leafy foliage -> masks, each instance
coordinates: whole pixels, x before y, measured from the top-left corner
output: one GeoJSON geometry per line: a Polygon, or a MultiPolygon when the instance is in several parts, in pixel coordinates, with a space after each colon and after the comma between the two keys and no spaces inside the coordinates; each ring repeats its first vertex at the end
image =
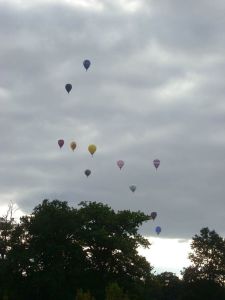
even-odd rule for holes
{"type": "Polygon", "coordinates": [[[127,296],[119,286],[117,283],[113,283],[109,284],[106,288],[106,300],[129,300],[128,296],[127,296]]]}
{"type": "Polygon", "coordinates": [[[80,288],[77,292],[77,294],[75,300],[95,300],[94,297],[92,297],[89,291],[87,292],[83,292],[82,288],[81,290],[80,288]]]}
{"type": "Polygon", "coordinates": [[[192,265],[184,270],[182,280],[172,273],[166,272],[157,275],[153,275],[151,266],[144,257],[140,256],[137,250],[139,246],[150,247],[150,242],[138,233],[139,226],[152,218],[139,211],[133,212],[126,210],[116,212],[105,204],[93,202],[81,202],[77,208],[70,207],[66,202],[44,200],[41,204],[34,208],[32,214],[22,217],[19,223],[15,222],[12,215],[13,211],[12,206],[4,217],[0,218],[0,299],[9,300],[39,300],[44,299],[53,300],[141,300],[215,300],[225,300],[224,280],[225,264],[224,260],[225,254],[224,239],[215,232],[205,228],[201,230],[200,235],[195,235],[192,242],[192,252],[190,256],[192,265]]]}
{"type": "Polygon", "coordinates": [[[198,280],[205,280],[212,281],[219,284],[223,286],[225,282],[225,240],[217,234],[214,230],[210,231],[208,228],[204,228],[200,231],[200,235],[195,235],[191,245],[192,253],[190,253],[189,258],[193,264],[184,271],[184,277],[186,281],[191,282],[198,280]]]}
{"type": "MultiPolygon", "coordinates": [[[[52,201],[44,200],[42,204],[38,205],[30,216],[24,216],[10,234],[7,256],[8,269],[3,273],[10,272],[10,281],[8,281],[8,288],[11,299],[27,299],[31,297],[35,299],[73,299],[77,289],[82,288],[89,290],[100,299],[104,298],[106,284],[118,277],[124,287],[136,283],[140,284],[150,275],[152,268],[144,257],[138,256],[137,247],[141,246],[149,247],[149,242],[138,233],[138,227],[150,217],[140,212],[121,211],[117,213],[105,204],[93,202],[94,203],[81,202],[79,209],[69,207],[67,203],[56,200],[52,201]]],[[[2,242],[6,236],[2,234],[2,242]]]]}
{"type": "Polygon", "coordinates": [[[173,273],[169,272],[164,272],[160,274],[155,277],[157,278],[161,288],[160,288],[162,295],[162,299],[166,300],[170,300],[177,299],[180,293],[181,289],[181,282],[179,278],[173,273]]]}
{"type": "Polygon", "coordinates": [[[185,293],[184,299],[196,300],[205,299],[203,300],[225,299],[225,239],[221,238],[214,230],[210,231],[208,228],[204,228],[200,231],[200,235],[194,235],[191,246],[192,250],[192,253],[190,253],[189,258],[193,264],[184,270],[183,274],[183,278],[185,285],[186,295],[185,293]]]}

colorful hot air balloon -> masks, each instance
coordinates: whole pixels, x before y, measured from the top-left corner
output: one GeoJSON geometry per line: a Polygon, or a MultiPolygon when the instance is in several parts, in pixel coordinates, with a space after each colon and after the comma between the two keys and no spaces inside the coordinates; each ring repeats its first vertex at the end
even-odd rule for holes
{"type": "Polygon", "coordinates": [[[68,93],[72,90],[72,85],[68,83],[68,84],[65,85],[65,88],[68,93]]]}
{"type": "Polygon", "coordinates": [[[91,174],[91,172],[88,168],[87,170],[84,171],[86,172],[84,172],[87,177],[91,174]]]}
{"type": "Polygon", "coordinates": [[[155,220],[155,219],[157,216],[157,212],[152,212],[151,215],[150,215],[153,220],[155,220]]]}
{"type": "Polygon", "coordinates": [[[83,65],[86,70],[87,72],[87,70],[90,66],[91,64],[90,60],[87,59],[83,61],[83,65]]]}
{"type": "Polygon", "coordinates": [[[59,139],[58,142],[59,147],[62,148],[64,144],[64,140],[63,139],[59,139]]]}
{"type": "Polygon", "coordinates": [[[160,160],[159,159],[155,159],[153,162],[154,165],[157,171],[157,167],[158,168],[160,164],[160,160]]]}
{"type": "Polygon", "coordinates": [[[76,142],[72,141],[70,144],[70,148],[74,151],[77,145],[76,146],[76,142]]]}
{"type": "Polygon", "coordinates": [[[88,146],[88,150],[92,156],[93,156],[93,155],[95,152],[97,148],[94,144],[92,144],[88,146]]]}
{"type": "Polygon", "coordinates": [[[132,192],[135,192],[136,188],[136,186],[134,185],[132,185],[129,187],[132,192]]]}
{"type": "Polygon", "coordinates": [[[121,169],[124,165],[124,161],[122,160],[118,160],[117,163],[117,165],[120,169],[121,171],[121,169]]]}
{"type": "Polygon", "coordinates": [[[161,227],[159,226],[158,225],[155,229],[156,233],[159,235],[161,231],[161,227]]]}

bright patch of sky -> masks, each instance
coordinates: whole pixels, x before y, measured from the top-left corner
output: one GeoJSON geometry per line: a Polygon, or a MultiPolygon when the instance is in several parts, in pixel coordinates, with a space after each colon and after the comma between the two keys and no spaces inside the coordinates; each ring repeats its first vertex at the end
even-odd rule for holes
{"type": "Polygon", "coordinates": [[[145,257],[151,264],[156,272],[156,273],[169,272],[175,273],[178,276],[180,276],[180,271],[185,267],[189,266],[190,262],[188,258],[188,255],[191,249],[190,246],[190,240],[170,239],[166,239],[158,237],[152,237],[148,238],[151,243],[150,249],[139,248],[139,253],[145,257]]]}
{"type": "Polygon", "coordinates": [[[11,205],[12,209],[12,216],[18,223],[21,217],[24,215],[24,212],[19,208],[17,204],[10,200],[10,197],[12,200],[12,195],[4,195],[6,196],[4,197],[9,199],[9,204],[0,205],[0,217],[5,217],[9,211],[11,205]]]}

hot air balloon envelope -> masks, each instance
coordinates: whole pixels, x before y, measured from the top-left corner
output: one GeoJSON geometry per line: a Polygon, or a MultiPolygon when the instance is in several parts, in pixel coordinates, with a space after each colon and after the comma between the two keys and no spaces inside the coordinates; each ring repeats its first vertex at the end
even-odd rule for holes
{"type": "Polygon", "coordinates": [[[154,221],[157,216],[157,212],[153,212],[151,213],[151,217],[154,221]]]}
{"type": "Polygon", "coordinates": [[[87,59],[83,61],[83,65],[86,70],[87,72],[87,70],[90,66],[91,64],[90,60],[87,59]]]}
{"type": "Polygon", "coordinates": [[[72,89],[72,85],[70,84],[66,84],[65,87],[66,91],[69,93],[72,89]]]}
{"type": "Polygon", "coordinates": [[[121,169],[124,165],[124,161],[122,160],[118,160],[117,163],[118,167],[121,169]]]}
{"type": "Polygon", "coordinates": [[[91,172],[88,168],[87,170],[84,171],[86,172],[84,172],[87,177],[91,174],[91,172]]]}
{"type": "Polygon", "coordinates": [[[77,146],[75,142],[74,141],[70,143],[70,146],[73,151],[75,150],[76,146],[77,146]]]}
{"type": "Polygon", "coordinates": [[[64,140],[63,139],[59,139],[58,142],[59,147],[60,147],[61,149],[64,144],[64,140]]]}
{"type": "Polygon", "coordinates": [[[132,185],[129,187],[132,192],[135,192],[136,188],[136,186],[134,185],[132,185]]]}
{"type": "Polygon", "coordinates": [[[88,150],[92,156],[94,154],[97,148],[94,144],[92,144],[88,146],[88,150]]]}
{"type": "Polygon", "coordinates": [[[159,234],[161,231],[161,227],[159,226],[158,225],[155,229],[156,232],[159,236],[159,234]]]}
{"type": "Polygon", "coordinates": [[[155,159],[153,162],[154,165],[157,171],[157,167],[158,168],[160,164],[160,160],[159,159],[155,159]]]}

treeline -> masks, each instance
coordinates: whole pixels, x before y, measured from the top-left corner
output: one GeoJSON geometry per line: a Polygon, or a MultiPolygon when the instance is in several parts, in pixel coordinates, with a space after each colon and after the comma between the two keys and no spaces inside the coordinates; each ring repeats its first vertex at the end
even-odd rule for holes
{"type": "Polygon", "coordinates": [[[19,223],[13,220],[13,206],[9,207],[8,213],[0,219],[0,299],[9,300],[119,300],[225,300],[225,239],[219,236],[215,231],[211,231],[207,228],[203,228],[198,235],[194,235],[191,246],[193,251],[190,255],[191,265],[182,271],[182,280],[174,274],[167,271],[156,276],[151,265],[145,258],[138,254],[138,246],[151,247],[149,241],[139,234],[138,230],[142,223],[148,221],[150,217],[142,212],[133,212],[126,210],[116,212],[108,206],[101,203],[91,202],[81,202],[78,208],[69,207],[67,202],[44,200],[41,204],[35,207],[32,214],[22,217],[19,223]]]}

